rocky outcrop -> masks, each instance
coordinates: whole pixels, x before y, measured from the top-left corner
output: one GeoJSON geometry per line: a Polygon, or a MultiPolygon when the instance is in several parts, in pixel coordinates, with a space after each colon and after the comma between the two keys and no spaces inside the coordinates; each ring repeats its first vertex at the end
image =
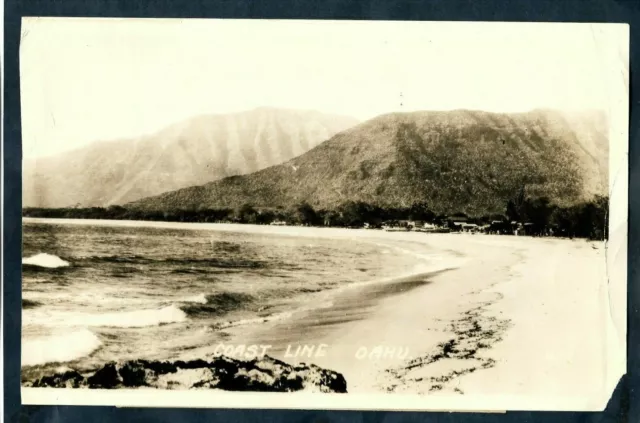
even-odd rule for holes
{"type": "Polygon", "coordinates": [[[201,360],[165,362],[159,361],[134,360],[123,362],[109,362],[93,373],[83,374],[71,369],[25,383],[25,386],[36,387],[109,389],[146,387],[164,389],[216,389],[230,391],[286,392],[301,391],[332,393],[346,393],[346,380],[340,373],[304,363],[294,366],[268,356],[247,361],[237,360],[223,356],[216,356],[211,361],[201,360]]]}

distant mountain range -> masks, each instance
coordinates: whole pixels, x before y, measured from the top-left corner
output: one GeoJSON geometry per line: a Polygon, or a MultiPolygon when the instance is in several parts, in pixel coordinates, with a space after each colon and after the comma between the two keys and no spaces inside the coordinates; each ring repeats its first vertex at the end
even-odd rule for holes
{"type": "Polygon", "coordinates": [[[523,188],[529,196],[545,196],[558,205],[567,205],[608,191],[608,131],[605,116],[598,112],[568,114],[549,110],[536,110],[526,113],[503,114],[464,110],[441,112],[394,113],[380,116],[341,132],[307,152],[284,163],[242,176],[236,176],[139,200],[128,205],[135,208],[153,210],[214,208],[236,208],[248,203],[256,207],[290,207],[305,201],[317,208],[331,209],[348,200],[361,201],[387,207],[409,206],[417,202],[426,202],[433,211],[439,213],[463,212],[476,215],[504,212],[505,204],[523,188]]]}
{"type": "Polygon", "coordinates": [[[311,111],[300,111],[269,108],[259,108],[251,111],[224,115],[201,116],[171,126],[155,134],[138,138],[94,143],[80,149],[52,157],[23,161],[23,206],[42,207],[106,206],[126,203],[165,192],[209,182],[230,176],[251,173],[289,160],[302,154],[341,131],[358,123],[350,117],[329,115],[311,111]]]}

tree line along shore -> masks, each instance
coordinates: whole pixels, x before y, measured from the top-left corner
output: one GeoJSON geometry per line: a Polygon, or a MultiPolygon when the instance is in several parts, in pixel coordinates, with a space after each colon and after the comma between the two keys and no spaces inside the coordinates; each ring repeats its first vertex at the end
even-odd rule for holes
{"type": "Polygon", "coordinates": [[[607,239],[607,225],[608,197],[597,196],[590,200],[567,206],[552,204],[547,198],[527,198],[522,194],[507,202],[503,213],[475,216],[470,216],[462,212],[439,214],[432,211],[426,203],[415,203],[408,207],[382,207],[357,201],[348,201],[332,209],[315,209],[307,201],[290,208],[262,208],[247,204],[237,208],[186,210],[179,209],[156,211],[119,206],[99,207],[45,208],[27,207],[22,210],[23,217],[44,218],[131,220],[183,222],[257,224],[268,225],[293,225],[381,229],[394,230],[412,230],[428,232],[468,232],[513,235],[548,236],[602,240],[607,239]]]}

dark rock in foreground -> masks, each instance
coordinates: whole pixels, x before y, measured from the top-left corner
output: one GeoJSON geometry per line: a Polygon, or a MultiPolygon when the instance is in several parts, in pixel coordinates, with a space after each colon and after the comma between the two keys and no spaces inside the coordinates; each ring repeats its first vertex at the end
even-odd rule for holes
{"type": "Polygon", "coordinates": [[[166,362],[139,360],[133,360],[119,363],[113,362],[108,363],[93,373],[81,374],[74,370],[69,370],[40,378],[32,382],[26,382],[25,386],[36,387],[110,389],[135,388],[144,387],[166,389],[216,389],[230,391],[248,391],[281,392],[305,391],[331,393],[346,393],[346,380],[340,373],[324,369],[312,364],[303,363],[293,366],[268,356],[250,361],[243,361],[220,356],[209,361],[201,360],[166,362]]]}

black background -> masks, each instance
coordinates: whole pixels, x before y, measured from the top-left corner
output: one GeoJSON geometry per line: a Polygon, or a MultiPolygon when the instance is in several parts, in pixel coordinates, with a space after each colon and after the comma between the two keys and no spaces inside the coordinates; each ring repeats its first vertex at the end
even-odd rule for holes
{"type": "Polygon", "coordinates": [[[434,0],[430,1],[402,0],[331,0],[322,2],[310,0],[282,0],[262,1],[240,0],[207,1],[199,0],[28,0],[22,1],[6,0],[5,4],[4,163],[3,275],[4,279],[4,388],[5,422],[187,422],[191,423],[248,421],[329,423],[336,422],[563,422],[640,422],[640,335],[639,331],[640,285],[638,258],[640,254],[639,226],[640,220],[639,111],[633,107],[638,100],[638,74],[634,71],[635,63],[640,59],[639,44],[634,42],[640,31],[640,0],[434,0]],[[629,215],[628,314],[628,372],[619,383],[605,411],[600,413],[509,412],[505,414],[329,411],[190,409],[119,409],[112,407],[20,406],[21,231],[21,138],[19,72],[19,52],[20,22],[22,16],[122,17],[284,19],[414,20],[466,21],[623,22],[631,24],[630,77],[629,215]]]}

